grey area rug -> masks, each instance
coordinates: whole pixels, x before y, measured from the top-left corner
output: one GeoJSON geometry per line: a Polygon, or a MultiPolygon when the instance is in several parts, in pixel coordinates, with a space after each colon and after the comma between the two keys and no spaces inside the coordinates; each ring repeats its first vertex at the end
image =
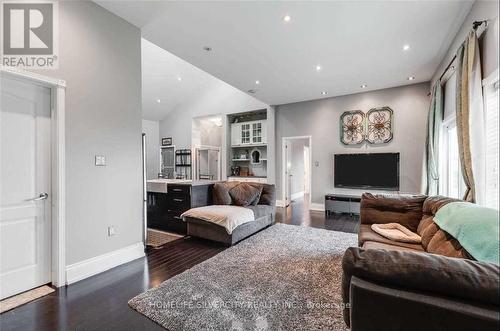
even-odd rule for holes
{"type": "Polygon", "coordinates": [[[342,256],[347,247],[357,246],[357,238],[355,234],[281,224],[277,224],[267,229],[172,278],[167,280],[157,287],[137,296],[128,302],[131,307],[169,330],[346,330],[342,317],[341,280],[342,275],[341,264],[342,256]]]}

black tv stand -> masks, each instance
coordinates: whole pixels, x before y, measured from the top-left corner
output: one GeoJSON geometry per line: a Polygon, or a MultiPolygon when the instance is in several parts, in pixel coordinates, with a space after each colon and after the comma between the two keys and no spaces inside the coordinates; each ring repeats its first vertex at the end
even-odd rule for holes
{"type": "Polygon", "coordinates": [[[346,213],[351,215],[360,213],[360,206],[361,196],[356,195],[338,194],[325,194],[325,216],[328,217],[333,213],[346,213]]]}

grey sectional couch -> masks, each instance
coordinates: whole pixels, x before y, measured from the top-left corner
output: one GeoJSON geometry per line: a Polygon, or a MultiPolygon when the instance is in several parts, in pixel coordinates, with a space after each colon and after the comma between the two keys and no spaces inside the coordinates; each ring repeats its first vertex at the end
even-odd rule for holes
{"type": "Polygon", "coordinates": [[[216,205],[229,204],[233,205],[241,203],[241,199],[233,194],[236,190],[232,191],[236,186],[241,185],[239,188],[246,187],[245,184],[258,189],[260,193],[250,204],[242,207],[250,209],[254,212],[255,217],[255,221],[242,224],[235,228],[231,234],[227,233],[226,229],[222,226],[196,218],[188,217],[184,218],[187,223],[187,234],[191,236],[202,238],[222,243],[229,246],[233,245],[259,231],[275,223],[276,200],[275,185],[270,184],[254,183],[222,182],[214,185],[213,193],[214,195],[213,200],[216,205]]]}

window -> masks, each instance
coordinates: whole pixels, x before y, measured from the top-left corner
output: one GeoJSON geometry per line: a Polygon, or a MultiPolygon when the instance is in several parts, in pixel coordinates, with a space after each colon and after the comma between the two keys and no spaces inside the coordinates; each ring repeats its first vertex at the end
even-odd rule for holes
{"type": "Polygon", "coordinates": [[[492,208],[499,209],[499,125],[499,90],[498,71],[493,79],[485,79],[483,82],[484,106],[485,110],[485,137],[486,141],[485,174],[486,181],[485,194],[485,206],[492,208]]]}
{"type": "Polygon", "coordinates": [[[444,122],[443,129],[442,143],[441,166],[441,183],[440,191],[443,195],[459,199],[463,198],[465,191],[465,184],[463,180],[460,163],[458,145],[457,130],[455,118],[453,117],[444,122]]]}
{"type": "Polygon", "coordinates": [[[458,141],[455,112],[456,114],[455,103],[456,77],[454,72],[447,81],[444,87],[444,119],[442,128],[440,162],[440,187],[439,194],[447,196],[462,199],[465,192],[465,184],[462,175],[458,147],[458,141]]]}

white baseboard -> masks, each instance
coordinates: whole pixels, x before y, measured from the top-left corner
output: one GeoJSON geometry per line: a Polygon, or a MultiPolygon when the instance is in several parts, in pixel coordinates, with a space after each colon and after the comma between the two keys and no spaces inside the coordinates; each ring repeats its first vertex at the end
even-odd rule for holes
{"type": "Polygon", "coordinates": [[[283,200],[276,200],[276,206],[279,207],[285,207],[285,204],[283,200]]]}
{"type": "Polygon", "coordinates": [[[143,243],[141,242],[123,248],[70,265],[66,267],[66,282],[68,285],[105,271],[120,265],[145,256],[143,243]]]}
{"type": "Polygon", "coordinates": [[[309,209],[313,211],[323,211],[324,213],[325,209],[325,205],[321,203],[311,203],[309,209]]]}
{"type": "Polygon", "coordinates": [[[304,196],[304,191],[300,191],[302,192],[298,192],[291,195],[291,199],[294,200],[298,198],[300,198],[304,196]]]}

